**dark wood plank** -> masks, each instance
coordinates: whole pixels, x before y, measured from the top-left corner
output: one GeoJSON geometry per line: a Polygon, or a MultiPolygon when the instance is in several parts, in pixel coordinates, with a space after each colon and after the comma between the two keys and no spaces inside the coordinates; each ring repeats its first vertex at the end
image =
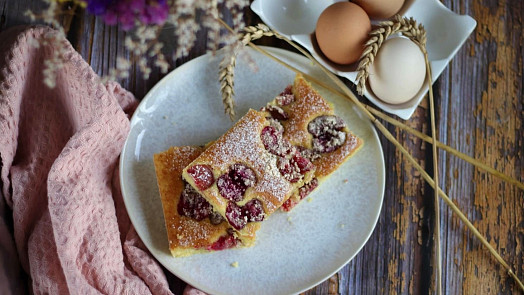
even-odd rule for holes
{"type": "Polygon", "coordinates": [[[31,21],[23,14],[29,9],[34,11],[38,11],[46,6],[41,1],[35,0],[22,0],[18,1],[10,0],[0,0],[0,31],[13,26],[27,24],[31,21]]]}
{"type": "MultiPolygon", "coordinates": [[[[505,2],[487,0],[483,1],[445,1],[446,5],[461,13],[469,14],[478,21],[477,29],[442,76],[442,86],[439,90],[441,100],[440,107],[441,123],[439,132],[446,143],[518,179],[523,180],[522,142],[523,112],[522,74],[523,50],[522,24],[524,7],[522,1],[511,1],[505,2]]],[[[457,158],[441,153],[441,168],[447,172],[443,181],[450,195],[488,240],[523,279],[523,262],[522,247],[524,240],[522,228],[524,208],[523,192],[497,178],[478,171],[457,158]]],[[[484,248],[444,205],[442,216],[446,258],[443,265],[445,272],[444,282],[449,293],[455,294],[474,290],[478,293],[503,294],[518,293],[516,286],[484,248]]]]}

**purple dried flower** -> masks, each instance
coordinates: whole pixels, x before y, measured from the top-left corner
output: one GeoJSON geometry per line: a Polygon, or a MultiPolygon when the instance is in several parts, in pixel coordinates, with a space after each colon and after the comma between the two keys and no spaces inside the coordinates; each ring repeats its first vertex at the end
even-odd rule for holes
{"type": "Polygon", "coordinates": [[[106,12],[103,17],[104,22],[109,25],[116,25],[118,22],[118,18],[116,14],[112,11],[110,10],[106,12]]]}
{"type": "Polygon", "coordinates": [[[115,1],[116,0],[87,0],[87,9],[89,13],[96,15],[100,15],[104,14],[107,10],[115,1]]]}
{"type": "Polygon", "coordinates": [[[168,7],[166,1],[167,0],[160,0],[155,4],[147,5],[145,10],[142,14],[140,18],[140,19],[143,23],[150,24],[162,24],[166,19],[168,15],[168,7]]]}
{"type": "Polygon", "coordinates": [[[134,27],[136,20],[146,25],[153,24],[162,24],[167,19],[168,13],[168,7],[167,0],[87,0],[87,10],[92,14],[103,17],[104,22],[109,25],[120,24],[124,30],[128,30],[134,27]]]}

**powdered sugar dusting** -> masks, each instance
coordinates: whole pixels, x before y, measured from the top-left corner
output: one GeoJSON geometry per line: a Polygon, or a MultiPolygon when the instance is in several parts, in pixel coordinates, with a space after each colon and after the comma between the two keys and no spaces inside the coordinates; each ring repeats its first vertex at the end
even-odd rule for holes
{"type": "Polygon", "coordinates": [[[204,149],[197,147],[188,147],[173,147],[166,151],[161,153],[155,154],[154,161],[160,195],[162,204],[169,243],[169,248],[174,255],[183,256],[193,253],[194,249],[204,249],[210,246],[221,236],[225,235],[229,226],[226,221],[216,225],[212,224],[208,218],[198,221],[190,217],[181,216],[177,209],[181,194],[184,189],[184,183],[181,177],[183,168],[199,155],[204,149]]]}
{"type": "MultiPolygon", "coordinates": [[[[286,114],[288,114],[288,119],[280,122],[284,128],[284,138],[288,140],[291,144],[311,148],[311,134],[308,132],[307,127],[308,123],[315,118],[321,115],[330,115],[334,114],[331,107],[319,94],[315,92],[301,76],[297,76],[293,86],[284,92],[292,92],[294,98],[289,100],[290,103],[281,107],[286,114]]],[[[281,100],[280,96],[277,96],[271,104],[280,106],[281,100]]]]}
{"type": "Polygon", "coordinates": [[[198,189],[203,190],[207,189],[209,187],[213,184],[215,180],[214,179],[213,173],[211,169],[208,165],[191,165],[187,170],[188,174],[192,176],[193,180],[198,188],[198,189]]]}
{"type": "Polygon", "coordinates": [[[295,86],[294,91],[301,96],[300,99],[296,99],[294,103],[289,106],[290,110],[287,112],[291,114],[287,122],[283,123],[285,130],[284,136],[290,140],[294,144],[299,144],[305,146],[310,141],[311,136],[305,127],[311,119],[323,114],[329,114],[333,112],[329,104],[316,93],[305,92],[300,84],[295,86]]]}
{"type": "MultiPolygon", "coordinates": [[[[221,216],[212,216],[217,212],[212,212],[208,218],[198,221],[191,217],[180,215],[177,209],[181,195],[185,187],[185,183],[182,179],[182,170],[202,153],[204,149],[200,147],[185,146],[183,147],[172,147],[166,151],[154,155],[154,162],[162,204],[169,243],[169,248],[173,255],[178,256],[185,256],[200,252],[204,252],[210,250],[219,250],[212,247],[218,241],[222,238],[230,235],[232,230],[230,226],[227,222],[220,222],[223,220],[221,216]]],[[[243,246],[252,246],[255,239],[255,233],[259,228],[259,224],[250,224],[244,228],[242,235],[237,235],[243,246]]]]}
{"type": "Polygon", "coordinates": [[[346,132],[347,131],[343,130],[346,126],[345,122],[340,118],[336,116],[328,115],[325,115],[314,118],[308,125],[308,131],[312,134],[313,138],[313,151],[321,153],[326,153],[331,152],[335,150],[343,144],[346,138],[346,132]]]}
{"type": "MultiPolygon", "coordinates": [[[[206,164],[211,166],[214,172],[215,176],[224,174],[228,171],[230,166],[236,163],[242,163],[255,171],[257,181],[255,185],[247,190],[244,200],[247,201],[256,197],[261,201],[268,215],[275,211],[290,195],[294,187],[281,176],[276,165],[276,156],[269,153],[261,142],[260,135],[263,128],[269,125],[264,113],[251,110],[233,126],[233,127],[213,144],[198,158],[191,164],[206,164]]],[[[218,202],[213,202],[212,199],[218,197],[204,192],[205,197],[210,199],[209,201],[216,206],[218,202]]]]}
{"type": "MultiPolygon", "coordinates": [[[[302,76],[297,75],[291,90],[295,97],[292,103],[282,107],[289,115],[289,119],[281,122],[284,128],[284,138],[288,140],[291,144],[302,147],[301,153],[307,158],[311,160],[316,168],[315,176],[321,178],[326,176],[333,172],[359,148],[363,144],[362,140],[352,134],[341,119],[335,116],[334,110],[328,102],[322,98],[302,76]],[[308,125],[320,117],[325,117],[330,124],[326,124],[336,127],[332,131],[319,127],[317,131],[320,133],[335,133],[329,138],[329,142],[323,142],[321,147],[318,141],[316,150],[327,151],[331,151],[326,153],[320,153],[313,151],[315,142],[315,138],[308,130],[308,125]],[[322,146],[337,147],[334,150],[322,146]]],[[[275,99],[271,104],[278,104],[278,100],[275,99]]]]}

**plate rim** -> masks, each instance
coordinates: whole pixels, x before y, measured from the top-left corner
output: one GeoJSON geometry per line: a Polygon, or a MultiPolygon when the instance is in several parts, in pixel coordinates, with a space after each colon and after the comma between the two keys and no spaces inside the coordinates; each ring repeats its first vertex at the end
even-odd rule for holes
{"type": "MultiPolygon", "coordinates": [[[[142,106],[147,104],[152,98],[152,94],[177,72],[184,70],[193,63],[209,57],[214,58],[212,53],[206,53],[190,60],[172,70],[155,84],[146,94],[135,109],[130,120],[130,128],[119,157],[119,183],[123,201],[130,221],[139,237],[151,256],[168,271],[179,279],[196,288],[210,294],[221,294],[220,292],[216,292],[200,285],[189,277],[182,274],[175,273],[170,267],[163,263],[157,254],[152,250],[135,224],[136,221],[132,218],[133,214],[129,210],[129,200],[125,197],[126,191],[124,172],[125,160],[124,154],[128,146],[132,127],[136,124],[138,113],[142,106]]],[[[373,124],[369,122],[373,136],[378,145],[378,154],[380,155],[378,163],[382,169],[378,169],[379,175],[379,187],[380,201],[376,212],[373,217],[373,225],[370,230],[357,248],[354,254],[344,260],[342,264],[333,271],[327,274],[320,279],[315,281],[310,285],[292,294],[298,294],[306,291],[318,285],[338,272],[359,254],[371,237],[376,228],[382,209],[384,199],[386,180],[386,170],[384,152],[377,130],[373,124]]],[[[281,56],[286,54],[293,55],[298,59],[300,63],[308,62],[307,58],[297,53],[280,48],[268,46],[259,46],[270,52],[281,56]]],[[[365,115],[359,108],[354,111],[361,115],[365,115]]],[[[252,48],[246,48],[249,50],[255,52],[252,48]]]]}

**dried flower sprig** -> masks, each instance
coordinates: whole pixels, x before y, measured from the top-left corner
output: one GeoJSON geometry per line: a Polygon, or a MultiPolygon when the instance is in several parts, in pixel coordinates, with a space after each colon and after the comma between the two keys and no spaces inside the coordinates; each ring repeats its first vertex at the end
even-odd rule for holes
{"type": "Polygon", "coordinates": [[[87,7],[88,12],[97,16],[101,16],[106,24],[111,25],[120,24],[124,30],[128,30],[134,28],[137,22],[144,25],[162,25],[165,21],[167,17],[169,8],[168,5],[167,0],[138,0],[116,1],[92,0],[82,0],[84,1],[75,0],[78,2],[84,2],[87,7]]]}
{"type": "MultiPolygon", "coordinates": [[[[228,8],[236,28],[243,28],[243,9],[249,4],[249,0],[119,0],[75,0],[71,1],[57,0],[40,0],[47,4],[46,8],[37,13],[28,10],[25,15],[33,21],[37,19],[58,30],[53,40],[34,40],[35,46],[42,45],[57,40],[65,40],[68,29],[57,20],[59,16],[73,12],[78,8],[86,8],[87,12],[99,17],[108,25],[119,25],[126,33],[125,41],[126,57],[118,57],[116,67],[109,70],[102,81],[128,77],[133,63],[137,65],[146,80],[149,76],[154,66],[164,73],[169,69],[169,59],[175,60],[188,55],[196,40],[197,33],[201,30],[207,30],[208,49],[212,51],[216,50],[224,37],[220,30],[218,19],[222,16],[218,8],[223,5],[228,8]],[[163,45],[159,37],[161,31],[165,28],[173,28],[172,40],[177,43],[176,50],[168,56],[162,51],[163,45]],[[73,9],[63,10],[63,2],[73,3],[73,9]]],[[[64,59],[58,51],[56,56],[46,62],[44,70],[46,84],[51,87],[54,85],[54,71],[64,63],[64,59]]]]}
{"type": "MultiPolygon", "coordinates": [[[[307,52],[287,38],[280,37],[307,57],[323,71],[343,92],[343,94],[315,78],[299,70],[276,57],[275,57],[265,50],[250,42],[247,45],[265,55],[289,69],[302,75],[313,82],[335,93],[337,93],[351,100],[370,120],[384,136],[400,150],[404,157],[421,175],[427,183],[435,189],[435,183],[429,175],[389,131],[370,111],[367,106],[361,103],[353,93],[344,83],[328,70],[319,63],[307,52]]],[[[524,285],[520,280],[512,269],[479,231],[475,227],[456,205],[453,202],[439,187],[437,190],[439,195],[451,209],[474,235],[488,250],[503,267],[507,272],[510,277],[514,280],[519,288],[524,291],[524,285]]],[[[227,24],[223,23],[226,28],[230,29],[227,24]]],[[[476,159],[473,163],[479,163],[476,159]]]]}
{"type": "MultiPolygon", "coordinates": [[[[30,38],[29,43],[35,47],[44,47],[52,44],[55,45],[55,50],[53,50],[51,56],[43,62],[44,67],[43,68],[44,84],[51,88],[53,88],[56,84],[56,72],[63,67],[65,60],[64,54],[68,51],[66,39],[66,32],[70,23],[68,23],[63,27],[57,19],[58,15],[64,14],[58,2],[51,0],[41,0],[48,5],[47,8],[43,10],[38,15],[29,10],[25,12],[25,15],[33,21],[40,20],[55,28],[55,31],[46,32],[39,40],[30,38]],[[60,44],[62,46],[56,46],[56,44],[60,44]]],[[[75,1],[73,9],[78,5],[75,1]]]]}

